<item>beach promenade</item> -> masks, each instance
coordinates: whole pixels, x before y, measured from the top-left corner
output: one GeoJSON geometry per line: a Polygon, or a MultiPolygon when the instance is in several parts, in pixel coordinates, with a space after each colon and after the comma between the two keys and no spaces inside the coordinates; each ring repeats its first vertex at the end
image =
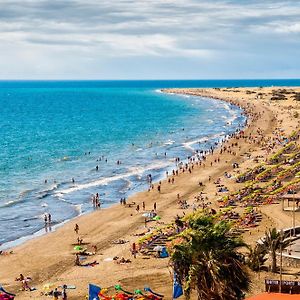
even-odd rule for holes
{"type": "MultiPolygon", "coordinates": [[[[131,206],[115,205],[107,209],[102,209],[72,220],[55,231],[27,242],[13,249],[13,254],[0,255],[0,283],[8,290],[17,294],[17,299],[50,299],[41,295],[44,285],[58,286],[63,284],[75,285],[76,289],[68,291],[68,299],[84,299],[89,282],[105,288],[109,288],[119,283],[128,290],[141,289],[146,285],[164,295],[166,299],[171,299],[172,291],[172,274],[168,264],[168,259],[160,259],[139,254],[134,258],[130,251],[132,244],[137,242],[140,237],[159,226],[171,223],[177,215],[181,216],[190,212],[201,204],[195,200],[201,191],[207,204],[212,208],[219,210],[218,201],[224,193],[216,188],[215,182],[220,178],[220,182],[231,192],[237,190],[242,186],[233,179],[248,169],[262,162],[280,147],[280,143],[276,143],[278,135],[287,137],[300,128],[297,114],[300,110],[300,103],[292,99],[293,94],[286,94],[287,100],[271,100],[274,95],[273,90],[280,90],[284,88],[232,88],[228,89],[172,89],[163,92],[181,93],[223,100],[242,107],[248,116],[248,125],[243,134],[244,138],[236,136],[222,144],[228,148],[220,154],[220,149],[216,149],[213,154],[206,157],[205,163],[199,164],[194,163],[191,172],[179,172],[178,176],[174,175],[174,184],[162,180],[160,193],[155,182],[153,190],[141,192],[128,199],[127,203],[136,203],[131,206]],[[82,263],[87,266],[75,266],[75,247],[78,238],[83,240],[83,247],[92,254],[82,263]],[[155,202],[157,206],[156,211],[161,220],[148,222],[146,229],[142,210],[136,212],[136,205],[142,206],[144,201],[146,211],[152,210],[155,202]],[[33,291],[20,291],[20,282],[14,280],[21,274],[31,277],[30,285],[37,289],[33,291]],[[129,259],[131,262],[117,263],[114,257],[129,259]],[[184,200],[188,204],[185,210],[178,204],[178,200],[184,200]],[[75,223],[79,225],[78,235],[74,231],[75,223]],[[125,243],[116,243],[122,239],[125,243]],[[231,176],[224,177],[225,172],[231,176]]],[[[291,213],[282,211],[279,203],[259,206],[262,219],[258,226],[245,232],[243,236],[246,242],[253,245],[263,234],[266,229],[273,226],[280,228],[292,227],[291,213]]],[[[263,289],[262,279],[254,275],[252,294],[259,292],[263,289]]],[[[300,217],[296,212],[296,225],[300,225],[300,217]]],[[[289,90],[300,92],[300,88],[285,88],[289,90]]]]}

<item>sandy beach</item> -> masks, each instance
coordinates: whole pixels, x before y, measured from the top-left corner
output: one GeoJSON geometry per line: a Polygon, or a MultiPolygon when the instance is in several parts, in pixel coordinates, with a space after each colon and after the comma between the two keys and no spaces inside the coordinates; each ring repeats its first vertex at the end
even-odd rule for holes
{"type": "MultiPolygon", "coordinates": [[[[230,139],[224,143],[232,150],[220,154],[219,150],[208,156],[204,165],[194,165],[191,172],[179,172],[179,176],[174,176],[174,184],[168,183],[167,179],[161,182],[161,193],[157,189],[158,183],[154,183],[154,189],[136,194],[128,199],[126,203],[136,203],[130,207],[117,204],[107,209],[101,209],[72,220],[55,231],[29,241],[13,249],[13,254],[0,255],[0,283],[9,291],[17,294],[17,299],[49,299],[49,297],[40,295],[45,284],[50,284],[54,287],[64,284],[75,285],[76,289],[68,291],[68,299],[84,299],[88,291],[88,284],[92,283],[108,289],[119,283],[127,290],[141,289],[145,286],[149,286],[154,290],[165,295],[165,299],[171,299],[172,291],[172,277],[168,259],[159,259],[138,254],[136,260],[131,254],[130,250],[132,243],[136,242],[142,234],[159,226],[171,223],[177,215],[181,216],[192,211],[195,198],[202,191],[212,208],[219,209],[216,202],[221,196],[213,182],[222,176],[222,182],[231,192],[239,189],[240,185],[230,178],[224,179],[224,171],[234,176],[263,161],[280,147],[278,143],[268,149],[265,144],[279,133],[287,137],[295,130],[300,128],[296,113],[300,111],[300,103],[292,99],[292,94],[286,94],[287,100],[270,100],[273,96],[272,90],[283,90],[283,88],[270,88],[184,89],[163,90],[164,92],[194,95],[227,101],[243,108],[248,117],[248,125],[244,133],[245,137],[252,134],[253,139],[230,139]],[[78,237],[82,239],[88,251],[93,252],[92,244],[97,247],[96,253],[86,259],[84,263],[98,261],[94,267],[74,266],[75,254],[74,248],[78,237]],[[136,205],[142,206],[144,201],[146,210],[153,210],[154,203],[157,203],[157,214],[162,218],[157,221],[148,222],[146,229],[142,210],[136,212],[136,205]],[[20,282],[14,280],[21,273],[33,279],[29,284],[37,289],[34,291],[20,291],[20,282]],[[119,264],[111,259],[116,256],[131,260],[131,263],[119,264]],[[180,199],[186,200],[190,207],[183,210],[178,204],[178,193],[180,199]],[[112,243],[121,239],[128,242],[122,244],[112,243]],[[78,236],[74,231],[75,224],[79,225],[78,236]],[[233,168],[234,163],[238,164],[239,168],[233,168]],[[265,137],[263,142],[259,137],[265,137]]],[[[281,211],[279,203],[259,207],[263,217],[259,226],[250,231],[246,231],[243,236],[246,242],[253,245],[263,234],[266,229],[273,226],[280,228],[291,227],[291,214],[281,211]]],[[[253,287],[251,295],[263,290],[263,275],[259,278],[253,276],[253,287]]],[[[296,224],[300,225],[300,217],[296,213],[296,224]]],[[[285,88],[289,90],[300,92],[300,88],[285,88]]]]}

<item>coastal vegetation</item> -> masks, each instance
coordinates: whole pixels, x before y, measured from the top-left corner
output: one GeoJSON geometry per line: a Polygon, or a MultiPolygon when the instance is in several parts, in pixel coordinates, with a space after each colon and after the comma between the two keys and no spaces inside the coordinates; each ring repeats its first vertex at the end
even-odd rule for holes
{"type": "Polygon", "coordinates": [[[186,220],[188,225],[184,231],[174,237],[170,245],[169,250],[171,254],[171,264],[184,288],[185,297],[189,298],[192,292],[195,291],[199,299],[207,300],[212,299],[220,300],[225,299],[233,300],[242,298],[244,292],[249,291],[250,279],[243,256],[238,251],[238,249],[246,246],[240,237],[232,236],[230,223],[225,221],[220,221],[214,217],[205,215],[201,213],[196,213],[189,216],[186,220]]]}
{"type": "Polygon", "coordinates": [[[282,252],[290,243],[290,239],[289,239],[287,234],[279,231],[275,228],[273,228],[266,231],[265,236],[263,242],[263,246],[268,253],[269,253],[271,260],[271,271],[275,273],[276,271],[277,273],[277,252],[281,251],[282,252]]]}
{"type": "Polygon", "coordinates": [[[249,251],[247,259],[247,264],[252,271],[259,272],[262,268],[264,264],[267,260],[266,256],[267,252],[266,247],[262,244],[256,244],[255,246],[251,247],[249,245],[249,251]]]}

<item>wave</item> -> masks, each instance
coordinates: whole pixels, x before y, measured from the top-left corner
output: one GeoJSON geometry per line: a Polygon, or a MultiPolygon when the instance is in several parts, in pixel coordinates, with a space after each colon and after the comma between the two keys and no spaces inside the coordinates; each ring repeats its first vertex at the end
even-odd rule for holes
{"type": "Polygon", "coordinates": [[[234,111],[231,110],[229,114],[229,116],[223,115],[220,117],[225,120],[227,124],[232,124],[232,122],[234,122],[238,117],[238,113],[234,111]]]}
{"type": "Polygon", "coordinates": [[[175,141],[169,139],[168,141],[163,144],[165,145],[171,145],[175,143],[175,141]]]}
{"type": "Polygon", "coordinates": [[[25,196],[30,193],[34,191],[34,189],[29,189],[25,190],[21,192],[20,193],[18,198],[9,200],[3,204],[1,206],[0,204],[0,208],[5,208],[13,206],[18,204],[24,201],[25,200],[24,197],[25,196]]]}
{"type": "Polygon", "coordinates": [[[5,203],[2,205],[0,205],[0,208],[3,208],[12,206],[22,201],[21,199],[18,199],[14,200],[10,200],[5,203]]]}
{"type": "Polygon", "coordinates": [[[129,190],[132,186],[132,181],[127,178],[124,178],[124,187],[119,191],[122,193],[124,193],[129,190]]]}
{"type": "Polygon", "coordinates": [[[21,191],[19,195],[21,197],[23,197],[28,194],[34,191],[34,189],[26,189],[28,190],[21,191]]]}
{"type": "Polygon", "coordinates": [[[193,152],[195,152],[195,150],[192,146],[199,143],[203,143],[214,139],[224,137],[225,133],[226,132],[221,132],[221,133],[205,136],[201,138],[194,140],[186,142],[182,144],[184,148],[193,152]]]}
{"type": "Polygon", "coordinates": [[[43,215],[40,215],[36,216],[23,219],[24,222],[26,222],[40,219],[44,216],[43,215]]]}
{"type": "Polygon", "coordinates": [[[42,199],[50,195],[56,190],[64,184],[65,183],[56,183],[52,185],[47,189],[43,190],[36,193],[38,199],[42,199]]]}
{"type": "Polygon", "coordinates": [[[77,204],[73,206],[75,207],[74,208],[78,215],[81,215],[82,213],[82,204],[77,204]]]}
{"type": "Polygon", "coordinates": [[[86,189],[103,185],[106,185],[111,182],[122,179],[127,178],[133,175],[135,175],[142,176],[145,171],[153,170],[157,169],[161,169],[165,167],[170,166],[170,162],[157,162],[144,167],[133,167],[129,168],[127,173],[119,174],[114,176],[102,178],[101,179],[86,183],[76,185],[66,189],[58,191],[59,192],[54,193],[55,195],[59,197],[63,197],[63,195],[86,189]]]}

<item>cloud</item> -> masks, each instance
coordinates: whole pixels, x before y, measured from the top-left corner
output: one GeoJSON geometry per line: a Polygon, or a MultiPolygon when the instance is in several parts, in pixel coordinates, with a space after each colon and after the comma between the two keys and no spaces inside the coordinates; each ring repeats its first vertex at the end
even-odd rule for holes
{"type": "Polygon", "coordinates": [[[128,68],[137,57],[143,58],[143,67],[147,68],[147,59],[152,62],[156,59],[157,63],[161,64],[161,59],[165,59],[166,64],[172,58],[184,61],[188,64],[192,60],[199,66],[230,59],[231,65],[239,61],[243,66],[245,56],[262,59],[272,54],[281,58],[277,50],[279,45],[288,49],[292,46],[299,50],[299,42],[295,42],[295,36],[299,38],[300,26],[300,5],[299,1],[255,0],[251,1],[207,0],[113,0],[67,0],[38,0],[8,1],[0,0],[0,55],[6,59],[1,64],[0,77],[15,76],[16,70],[25,77],[27,73],[55,76],[55,66],[63,76],[70,76],[67,66],[75,62],[82,64],[83,76],[97,76],[97,70],[94,66],[99,64],[89,65],[90,71],[86,70],[86,61],[97,61],[107,67],[107,62],[114,63],[113,59],[120,58],[128,62],[128,68]],[[24,61],[31,55],[36,58],[36,64],[30,68],[24,61]],[[12,65],[23,60],[24,68],[12,65]],[[51,63],[44,63],[47,59],[51,63]]]}

